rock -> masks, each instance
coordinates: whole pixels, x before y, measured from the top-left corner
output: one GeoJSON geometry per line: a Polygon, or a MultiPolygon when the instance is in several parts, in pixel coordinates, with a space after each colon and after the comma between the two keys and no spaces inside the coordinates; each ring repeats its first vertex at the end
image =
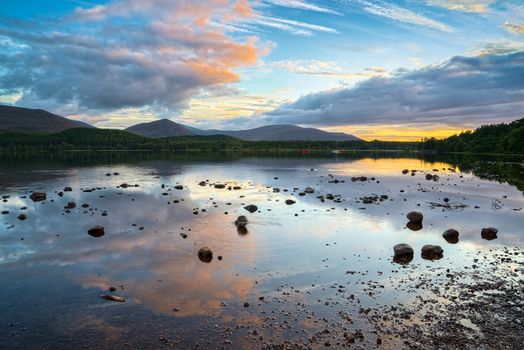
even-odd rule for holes
{"type": "Polygon", "coordinates": [[[426,180],[430,181],[431,180],[433,179],[433,175],[431,174],[426,174],[425,176],[426,180]]]}
{"type": "Polygon", "coordinates": [[[413,249],[410,245],[403,243],[402,244],[398,244],[393,247],[395,256],[400,257],[408,255],[413,255],[414,253],[413,249]]]}
{"type": "Polygon", "coordinates": [[[312,194],[316,191],[311,187],[307,187],[304,189],[304,193],[311,194],[312,194]]]}
{"type": "Polygon", "coordinates": [[[421,254],[422,258],[429,260],[437,260],[442,258],[443,256],[443,250],[440,246],[436,245],[424,245],[421,250],[421,254]]]}
{"type": "Polygon", "coordinates": [[[206,247],[205,247],[198,249],[198,257],[202,262],[209,263],[211,262],[213,258],[213,254],[210,248],[206,247]]]}
{"type": "Polygon", "coordinates": [[[119,186],[122,188],[126,188],[130,186],[126,183],[123,183],[119,186]]]}
{"type": "Polygon", "coordinates": [[[406,227],[412,231],[418,231],[422,229],[423,229],[423,227],[422,223],[408,222],[406,225],[406,227]]]}
{"type": "Polygon", "coordinates": [[[63,191],[66,192],[71,192],[72,190],[72,188],[70,187],[64,187],[63,191]]]}
{"type": "Polygon", "coordinates": [[[393,261],[397,263],[404,264],[406,264],[412,261],[414,253],[413,249],[410,245],[403,243],[402,244],[398,244],[393,247],[394,253],[393,261]]]}
{"type": "Polygon", "coordinates": [[[423,215],[421,212],[415,211],[411,211],[413,212],[409,212],[406,216],[409,221],[409,222],[416,223],[421,223],[423,220],[423,215]]]}
{"type": "Polygon", "coordinates": [[[177,185],[173,187],[175,188],[173,189],[179,190],[183,190],[183,186],[181,185],[177,185]]]}
{"type": "Polygon", "coordinates": [[[239,235],[244,236],[242,235],[246,235],[248,234],[248,230],[246,226],[247,225],[238,225],[237,227],[237,231],[239,235]]]}
{"type": "Polygon", "coordinates": [[[106,300],[118,302],[125,302],[125,298],[120,296],[105,294],[100,294],[99,297],[106,300]]]}
{"type": "Polygon", "coordinates": [[[216,184],[215,183],[214,188],[218,189],[222,189],[226,187],[225,184],[216,184]]]}
{"type": "Polygon", "coordinates": [[[64,209],[72,209],[76,208],[76,203],[74,202],[69,202],[65,207],[64,205],[64,209]]]}
{"type": "Polygon", "coordinates": [[[235,224],[237,226],[243,226],[247,225],[248,221],[247,217],[243,215],[241,215],[236,219],[235,224]]]}
{"type": "Polygon", "coordinates": [[[110,293],[111,292],[117,291],[116,290],[116,288],[112,286],[109,288],[110,293]]]}
{"type": "Polygon", "coordinates": [[[201,186],[206,186],[206,182],[204,181],[200,181],[199,184],[201,186]]]}
{"type": "Polygon", "coordinates": [[[448,230],[444,231],[442,235],[444,239],[449,240],[456,240],[458,241],[459,232],[457,230],[453,229],[446,229],[448,230]]]}
{"type": "Polygon", "coordinates": [[[488,240],[492,240],[497,238],[498,229],[492,227],[488,227],[486,228],[482,228],[481,233],[481,237],[484,239],[488,240]]]}
{"type": "Polygon", "coordinates": [[[24,214],[20,214],[18,217],[19,220],[23,221],[27,219],[27,216],[24,214]]]}
{"type": "Polygon", "coordinates": [[[96,238],[101,237],[105,234],[105,230],[103,226],[95,226],[88,230],[88,234],[96,238]]]}
{"type": "Polygon", "coordinates": [[[34,192],[30,195],[30,199],[34,201],[32,202],[37,202],[46,200],[46,193],[42,192],[34,192]]]}
{"type": "Polygon", "coordinates": [[[9,214],[9,211],[8,210],[5,210],[1,211],[2,216],[3,215],[5,215],[9,214]]]}
{"type": "Polygon", "coordinates": [[[253,213],[257,211],[258,209],[259,208],[255,205],[251,204],[246,206],[243,208],[251,213],[253,213]]]}
{"type": "Polygon", "coordinates": [[[408,169],[404,169],[403,171],[402,169],[402,174],[406,174],[410,172],[409,171],[408,169]]]}
{"type": "Polygon", "coordinates": [[[288,199],[285,201],[285,204],[290,205],[297,203],[293,200],[289,199],[288,199]]]}

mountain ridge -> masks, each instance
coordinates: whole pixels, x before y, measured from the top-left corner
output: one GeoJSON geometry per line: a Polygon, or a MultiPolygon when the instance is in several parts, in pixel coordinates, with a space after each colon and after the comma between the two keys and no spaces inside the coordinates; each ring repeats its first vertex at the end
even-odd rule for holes
{"type": "Polygon", "coordinates": [[[72,120],[49,112],[42,109],[34,109],[19,107],[4,105],[0,105],[0,130],[7,131],[38,132],[58,132],[73,128],[96,128],[89,124],[79,121],[72,120]]]}
{"type": "Polygon", "coordinates": [[[205,130],[174,122],[168,119],[160,119],[160,120],[134,125],[124,130],[144,136],[153,137],[171,137],[193,135],[223,135],[230,136],[249,141],[348,141],[360,141],[361,139],[353,135],[338,132],[329,132],[314,128],[306,128],[290,124],[277,124],[267,125],[255,128],[242,130],[223,130],[213,129],[205,130]]]}

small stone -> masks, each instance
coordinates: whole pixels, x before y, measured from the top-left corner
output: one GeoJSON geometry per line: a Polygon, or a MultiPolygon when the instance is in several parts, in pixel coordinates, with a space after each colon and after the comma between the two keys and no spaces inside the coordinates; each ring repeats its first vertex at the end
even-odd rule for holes
{"type": "Polygon", "coordinates": [[[46,193],[42,192],[34,192],[30,195],[30,199],[34,201],[35,202],[43,201],[46,200],[46,193]]]}
{"type": "Polygon", "coordinates": [[[24,214],[20,214],[18,217],[19,220],[23,221],[27,219],[27,216],[24,214]]]}
{"type": "Polygon", "coordinates": [[[258,209],[259,208],[255,205],[251,204],[246,206],[243,208],[251,213],[253,213],[257,211],[258,209]]]}
{"type": "Polygon", "coordinates": [[[294,200],[288,199],[285,201],[285,204],[290,205],[292,205],[296,203],[294,200]]]}
{"type": "Polygon", "coordinates": [[[88,234],[96,238],[101,237],[105,234],[105,230],[103,226],[95,226],[88,230],[88,234]]]}
{"type": "Polygon", "coordinates": [[[99,297],[106,300],[118,302],[125,302],[125,298],[120,296],[105,294],[100,294],[99,297]]]}
{"type": "Polygon", "coordinates": [[[235,224],[237,226],[244,226],[248,224],[248,220],[246,216],[242,215],[236,219],[235,224]]]}
{"type": "Polygon", "coordinates": [[[71,192],[72,190],[72,188],[70,187],[64,187],[63,191],[66,192],[71,192]]]}
{"type": "Polygon", "coordinates": [[[483,239],[490,240],[497,238],[498,229],[492,227],[488,227],[486,228],[482,228],[481,232],[481,236],[483,239]]]}
{"type": "Polygon", "coordinates": [[[424,245],[421,250],[422,259],[423,258],[429,260],[437,260],[442,258],[443,256],[443,250],[440,246],[436,245],[424,245]]]}
{"type": "Polygon", "coordinates": [[[213,254],[210,248],[206,247],[205,247],[198,249],[198,257],[202,262],[209,263],[211,262],[213,258],[213,254]]]}
{"type": "Polygon", "coordinates": [[[409,222],[416,223],[421,223],[423,220],[423,215],[421,212],[415,211],[411,211],[413,212],[409,212],[406,216],[409,221],[409,222]]]}

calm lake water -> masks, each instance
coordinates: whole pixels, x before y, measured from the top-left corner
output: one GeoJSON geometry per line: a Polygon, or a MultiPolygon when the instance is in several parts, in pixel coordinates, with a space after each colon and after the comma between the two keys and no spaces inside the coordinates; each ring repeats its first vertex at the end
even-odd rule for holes
{"type": "MultiPolygon", "coordinates": [[[[397,154],[356,154],[339,157],[253,157],[75,153],[28,158],[6,158],[0,160],[0,257],[0,349],[159,348],[282,348],[286,341],[310,348],[345,347],[337,338],[349,338],[344,333],[356,334],[356,346],[395,348],[404,340],[393,332],[380,332],[365,314],[367,308],[413,303],[416,298],[436,298],[426,289],[404,288],[399,277],[444,279],[446,272],[469,271],[475,259],[485,259],[509,248],[521,253],[524,245],[524,167],[522,159],[423,159],[397,154]],[[415,251],[413,261],[406,266],[393,263],[393,245],[408,242],[415,251]],[[420,249],[425,244],[438,244],[444,249],[443,259],[431,261],[421,258],[420,249]],[[422,227],[407,227],[406,213],[416,210],[425,214],[422,227]],[[458,244],[445,242],[441,233],[451,227],[460,232],[458,244]],[[214,252],[211,263],[202,262],[196,254],[201,247],[208,247],[214,252]],[[479,233],[484,226],[498,228],[497,239],[484,240],[479,233]],[[239,230],[233,223],[240,214],[248,217],[247,232],[239,230]],[[101,224],[106,230],[102,237],[89,236],[88,229],[101,224]],[[33,191],[47,193],[46,201],[34,202],[28,197],[33,191]],[[125,303],[104,300],[102,294],[124,297],[125,303]],[[329,342],[317,334],[334,325],[329,342]],[[252,203],[259,209],[252,214],[243,208],[252,203]],[[305,187],[312,187],[316,192],[303,194],[305,187]],[[438,179],[426,180],[426,174],[437,175],[438,179]],[[64,209],[72,201],[77,207],[64,209]],[[224,184],[226,188],[215,188],[214,184],[224,184]],[[66,186],[73,190],[61,193],[66,186]]],[[[506,278],[522,282],[522,273],[512,276],[514,266],[522,266],[524,255],[515,253],[506,278]]],[[[475,324],[464,321],[472,332],[479,331],[475,324]]]]}

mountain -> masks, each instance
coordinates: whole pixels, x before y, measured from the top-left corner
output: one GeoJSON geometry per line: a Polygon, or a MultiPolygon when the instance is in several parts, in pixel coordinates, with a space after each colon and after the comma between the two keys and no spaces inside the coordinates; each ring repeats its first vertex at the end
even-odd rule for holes
{"type": "Polygon", "coordinates": [[[148,137],[158,138],[163,137],[169,137],[180,136],[193,135],[197,134],[185,126],[181,124],[176,123],[168,119],[163,119],[155,121],[146,123],[142,123],[134,125],[124,130],[132,133],[148,137]]]}
{"type": "Polygon", "coordinates": [[[0,105],[0,130],[5,131],[47,132],[59,132],[67,129],[83,127],[84,128],[95,128],[87,123],[72,120],[53,114],[41,109],[32,109],[9,106],[4,105],[0,105]]]}
{"type": "Polygon", "coordinates": [[[305,128],[294,125],[269,125],[252,129],[233,131],[223,131],[217,130],[215,132],[235,137],[245,140],[256,141],[329,141],[333,140],[340,141],[356,141],[361,139],[349,134],[329,132],[313,128],[305,128]]]}
{"type": "Polygon", "coordinates": [[[168,137],[192,135],[223,135],[230,136],[244,140],[255,141],[328,141],[332,140],[341,141],[357,141],[361,139],[349,134],[328,132],[313,128],[305,128],[294,125],[271,125],[245,130],[220,130],[214,129],[208,130],[204,130],[177,123],[167,119],[163,119],[154,122],[138,124],[127,128],[126,131],[132,132],[143,136],[154,137],[168,137]]]}

